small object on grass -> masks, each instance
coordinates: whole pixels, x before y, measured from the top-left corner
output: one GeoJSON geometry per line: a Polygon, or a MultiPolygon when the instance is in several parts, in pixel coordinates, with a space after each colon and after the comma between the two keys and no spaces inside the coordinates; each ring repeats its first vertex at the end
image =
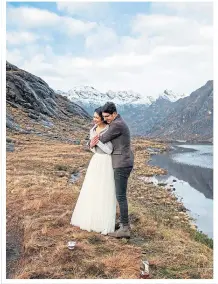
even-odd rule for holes
{"type": "Polygon", "coordinates": [[[72,183],[78,182],[77,181],[80,177],[80,172],[74,172],[76,173],[72,173],[69,181],[72,183]]]}
{"type": "Polygon", "coordinates": [[[81,141],[79,140],[73,140],[73,144],[76,145],[80,145],[81,141]]]}
{"type": "Polygon", "coordinates": [[[75,248],[76,242],[74,241],[69,241],[68,244],[68,248],[71,250],[75,248]]]}
{"type": "Polygon", "coordinates": [[[160,186],[166,186],[167,184],[168,183],[164,183],[162,182],[157,184],[160,186]]]}
{"type": "Polygon", "coordinates": [[[146,261],[142,261],[141,269],[140,278],[146,279],[150,277],[149,270],[149,263],[146,259],[146,261]]]}

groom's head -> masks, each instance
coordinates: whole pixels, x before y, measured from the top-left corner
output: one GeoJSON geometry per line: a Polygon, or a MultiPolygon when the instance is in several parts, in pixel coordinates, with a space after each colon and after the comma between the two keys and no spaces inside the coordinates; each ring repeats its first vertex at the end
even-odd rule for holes
{"type": "Polygon", "coordinates": [[[107,102],[102,108],[102,114],[105,121],[109,124],[117,117],[117,110],[115,104],[112,102],[107,102]]]}

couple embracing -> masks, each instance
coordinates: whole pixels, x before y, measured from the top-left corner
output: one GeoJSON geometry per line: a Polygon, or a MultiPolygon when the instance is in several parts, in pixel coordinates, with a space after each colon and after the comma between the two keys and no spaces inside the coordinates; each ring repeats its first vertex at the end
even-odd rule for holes
{"type": "Polygon", "coordinates": [[[107,102],[104,106],[96,109],[93,116],[94,126],[90,131],[90,136],[89,145],[90,149],[94,154],[90,161],[82,187],[71,220],[71,224],[79,227],[83,230],[98,232],[102,234],[117,238],[130,238],[130,229],[128,217],[127,186],[128,179],[132,170],[134,159],[130,144],[130,132],[128,127],[117,111],[115,104],[112,102],[107,102]],[[116,199],[118,203],[120,211],[120,223],[115,224],[116,216],[116,199]]]}

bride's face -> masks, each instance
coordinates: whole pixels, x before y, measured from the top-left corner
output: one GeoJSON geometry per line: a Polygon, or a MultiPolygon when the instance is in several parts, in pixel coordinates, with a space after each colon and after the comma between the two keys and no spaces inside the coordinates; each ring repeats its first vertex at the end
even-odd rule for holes
{"type": "Polygon", "coordinates": [[[95,112],[93,116],[93,120],[94,124],[100,125],[101,123],[102,125],[103,120],[102,122],[100,115],[99,117],[98,113],[95,112]]]}

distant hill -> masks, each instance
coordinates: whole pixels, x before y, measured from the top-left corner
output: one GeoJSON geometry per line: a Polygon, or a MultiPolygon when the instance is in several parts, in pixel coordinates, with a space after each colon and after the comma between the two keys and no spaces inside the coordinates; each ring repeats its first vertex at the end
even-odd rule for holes
{"type": "Polygon", "coordinates": [[[188,97],[182,98],[172,104],[171,107],[166,109],[166,115],[154,125],[150,131],[146,133],[149,137],[161,138],[182,139],[190,140],[188,139],[201,140],[212,140],[213,136],[213,81],[208,81],[205,85],[193,92],[188,97]]]}

